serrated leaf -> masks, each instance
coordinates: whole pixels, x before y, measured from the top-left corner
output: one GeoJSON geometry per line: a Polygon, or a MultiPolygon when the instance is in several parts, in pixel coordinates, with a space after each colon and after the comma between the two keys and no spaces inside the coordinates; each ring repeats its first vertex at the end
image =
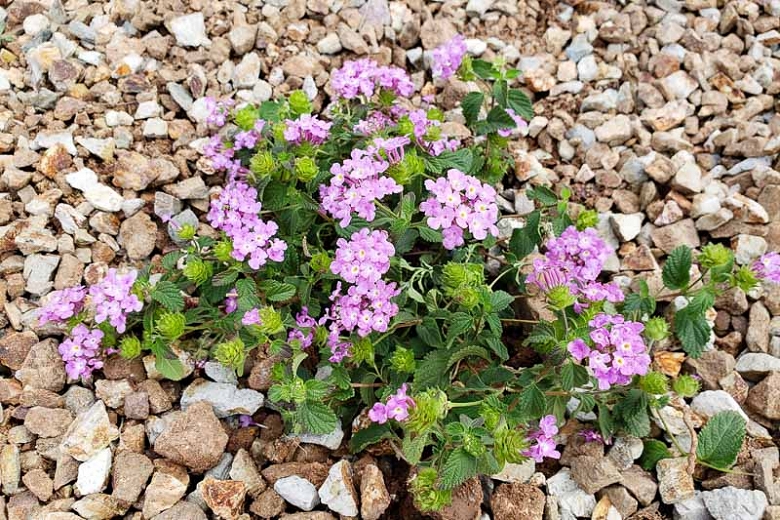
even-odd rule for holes
{"type": "Polygon", "coordinates": [[[673,250],[669,255],[663,268],[662,276],[664,284],[667,288],[677,290],[687,288],[690,281],[690,271],[692,263],[692,254],[691,250],[688,246],[682,245],[673,250]]]}
{"type": "Polygon", "coordinates": [[[424,359],[418,362],[414,377],[414,383],[415,389],[423,390],[430,387],[439,387],[443,385],[447,378],[447,367],[451,353],[445,349],[440,349],[429,352],[424,359]]]}
{"type": "Polygon", "coordinates": [[[173,251],[163,256],[161,263],[162,267],[167,271],[171,271],[175,270],[178,262],[184,255],[185,253],[181,251],[173,251]]]}
{"type": "Polygon", "coordinates": [[[541,216],[540,212],[537,210],[528,215],[525,226],[521,228],[514,229],[509,243],[509,249],[520,259],[531,253],[541,242],[541,236],[539,229],[541,216]]]}
{"type": "Polygon", "coordinates": [[[611,410],[607,406],[602,403],[598,403],[597,405],[598,415],[598,424],[600,433],[605,440],[611,437],[614,431],[614,422],[611,410]]]}
{"type": "Polygon", "coordinates": [[[184,306],[184,300],[180,290],[177,285],[169,281],[161,280],[152,288],[151,295],[152,299],[158,302],[169,311],[176,312],[183,310],[184,306]]]}
{"type": "Polygon", "coordinates": [[[440,243],[443,241],[443,237],[441,231],[432,229],[426,226],[421,226],[418,230],[422,239],[428,242],[436,243],[440,243]]]}
{"type": "Polygon", "coordinates": [[[338,419],[334,412],[324,403],[316,401],[305,401],[297,407],[295,414],[297,421],[303,428],[306,433],[319,434],[325,434],[333,432],[336,428],[338,423],[338,419]]]}
{"type": "Polygon", "coordinates": [[[698,459],[718,469],[726,470],[732,466],[735,462],[744,440],[746,429],[746,422],[740,414],[734,411],[725,411],[716,414],[710,418],[705,426],[699,431],[697,454],[698,459]]]}
{"type": "Polygon", "coordinates": [[[267,300],[275,302],[279,302],[288,300],[295,296],[296,292],[296,287],[290,283],[280,282],[276,280],[265,280],[259,283],[259,288],[262,293],[264,293],[267,300]]]}
{"type": "Polygon", "coordinates": [[[526,416],[535,418],[544,415],[546,410],[547,402],[544,392],[542,392],[536,384],[531,384],[522,391],[520,395],[519,408],[526,416]]]}
{"type": "Polygon", "coordinates": [[[507,308],[513,302],[515,298],[510,294],[501,290],[493,291],[490,295],[490,302],[493,312],[499,312],[507,308]]]}
{"type": "Polygon", "coordinates": [[[415,465],[419,463],[428,440],[428,433],[423,433],[425,434],[418,435],[413,438],[409,435],[405,436],[402,441],[401,449],[406,459],[410,464],[415,465]]]}
{"type": "Polygon", "coordinates": [[[448,369],[460,361],[469,357],[474,356],[479,357],[490,362],[490,356],[487,350],[480,346],[470,345],[459,349],[451,355],[447,365],[448,369]]]}
{"type": "Polygon", "coordinates": [[[216,274],[212,279],[212,284],[215,286],[220,287],[232,285],[237,279],[239,274],[236,270],[229,269],[216,274]]]}
{"type": "Polygon", "coordinates": [[[484,343],[503,361],[507,360],[509,356],[508,350],[506,346],[500,338],[490,335],[489,335],[484,338],[484,343]]]}
{"type": "Polygon", "coordinates": [[[646,393],[638,389],[631,389],[624,398],[618,401],[614,408],[614,413],[619,418],[622,425],[626,431],[632,435],[639,437],[643,437],[650,434],[650,423],[647,408],[648,402],[646,393]]]}
{"type": "Polygon", "coordinates": [[[684,351],[692,358],[698,358],[705,350],[711,336],[711,328],[703,313],[696,312],[696,309],[689,309],[691,305],[677,312],[674,318],[674,326],[675,334],[679,339],[684,351]]]}
{"type": "Polygon", "coordinates": [[[484,98],[484,94],[481,92],[470,92],[461,100],[461,105],[464,117],[468,126],[477,120],[484,98]]]}
{"type": "Polygon", "coordinates": [[[390,427],[389,423],[382,424],[372,423],[371,425],[352,434],[350,441],[350,451],[353,453],[357,453],[364,450],[366,448],[377,443],[386,438],[392,437],[393,433],[390,427]]]}
{"type": "Polygon", "coordinates": [[[425,156],[424,161],[426,169],[433,173],[439,174],[446,170],[454,168],[464,172],[470,171],[474,158],[473,154],[469,148],[462,148],[456,151],[445,151],[436,156],[425,156]]]}
{"type": "Polygon", "coordinates": [[[415,329],[420,339],[430,347],[439,347],[443,346],[443,341],[437,321],[429,317],[424,318],[422,323],[418,324],[415,329]]]}
{"type": "Polygon", "coordinates": [[[471,455],[463,448],[458,448],[450,452],[442,469],[441,480],[441,485],[442,489],[453,489],[477,474],[477,459],[471,455]]]}
{"type": "Polygon", "coordinates": [[[561,386],[564,390],[568,391],[585,384],[589,378],[586,368],[578,364],[569,361],[562,366],[560,374],[561,382],[561,386]]]}
{"type": "Polygon", "coordinates": [[[472,60],[472,69],[475,74],[482,79],[491,79],[496,77],[497,73],[494,68],[493,63],[480,59],[472,60]]]}
{"type": "Polygon", "coordinates": [[[539,201],[542,205],[547,207],[556,205],[558,201],[557,195],[549,188],[545,186],[538,186],[534,188],[527,190],[526,194],[529,199],[539,201]]]}
{"type": "Polygon", "coordinates": [[[639,465],[647,471],[652,471],[655,467],[658,461],[663,459],[673,457],[666,444],[658,440],[653,439],[644,440],[644,446],[642,454],[639,460],[639,465]]]}
{"type": "Polygon", "coordinates": [[[470,330],[473,326],[473,317],[465,312],[457,312],[452,314],[452,318],[448,321],[449,325],[447,335],[449,340],[453,338],[453,337],[458,336],[470,330]]]}
{"type": "Polygon", "coordinates": [[[507,95],[507,105],[526,121],[530,121],[534,116],[533,106],[531,101],[525,93],[520,90],[514,89],[510,89],[507,95]]]}

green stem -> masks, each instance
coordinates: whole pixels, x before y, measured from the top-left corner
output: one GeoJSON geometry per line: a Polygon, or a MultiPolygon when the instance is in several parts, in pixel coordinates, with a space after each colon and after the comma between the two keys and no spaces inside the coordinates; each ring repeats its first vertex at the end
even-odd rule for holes
{"type": "Polygon", "coordinates": [[[501,322],[506,323],[519,323],[536,324],[541,323],[537,320],[528,320],[522,319],[508,318],[504,318],[506,319],[501,319],[501,322]]]}
{"type": "Polygon", "coordinates": [[[448,406],[450,409],[455,408],[463,408],[477,406],[482,404],[484,400],[477,400],[479,401],[468,402],[456,403],[450,402],[449,401],[448,406]]]}

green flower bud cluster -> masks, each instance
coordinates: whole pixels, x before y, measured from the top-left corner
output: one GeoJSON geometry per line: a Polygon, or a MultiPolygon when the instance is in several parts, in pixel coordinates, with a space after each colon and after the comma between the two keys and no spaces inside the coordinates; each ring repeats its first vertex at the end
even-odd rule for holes
{"type": "Polygon", "coordinates": [[[695,396],[699,391],[701,386],[698,380],[690,375],[684,374],[679,376],[673,381],[672,386],[673,391],[682,397],[689,398],[695,396]]]}
{"type": "Polygon", "coordinates": [[[185,315],[179,312],[172,313],[165,313],[157,320],[156,325],[158,333],[170,341],[177,339],[183,335],[186,327],[186,320],[185,315]]]}
{"type": "Polygon", "coordinates": [[[645,336],[649,339],[655,341],[661,341],[669,337],[670,333],[669,323],[662,317],[652,317],[645,324],[645,336]]]}
{"type": "Polygon", "coordinates": [[[143,350],[141,342],[136,336],[124,336],[119,343],[119,353],[122,358],[129,360],[137,358],[141,355],[143,350]]]}
{"type": "Polygon", "coordinates": [[[259,311],[261,322],[258,326],[259,330],[263,333],[269,335],[277,334],[285,330],[282,314],[274,308],[269,306],[261,308],[259,311]]]}
{"type": "Polygon", "coordinates": [[[640,377],[639,386],[647,393],[655,395],[661,395],[667,393],[669,390],[668,377],[660,372],[652,371],[640,377]]]}
{"type": "Polygon", "coordinates": [[[221,262],[230,262],[232,259],[231,254],[233,250],[233,244],[228,240],[223,240],[214,244],[214,249],[213,249],[215,257],[221,262]]]}
{"type": "Polygon", "coordinates": [[[422,174],[424,172],[425,166],[423,159],[411,151],[405,154],[403,160],[391,166],[388,170],[387,174],[400,185],[405,185],[409,183],[414,176],[422,174]]]}
{"type": "Polygon", "coordinates": [[[562,286],[557,286],[548,291],[547,296],[548,301],[551,307],[558,310],[562,310],[572,305],[576,302],[576,297],[571,294],[569,287],[561,285],[562,286]]]}
{"type": "Polygon", "coordinates": [[[211,263],[198,258],[190,258],[187,262],[182,272],[187,279],[196,285],[199,286],[203,284],[210,279],[213,273],[213,268],[211,263]]]}
{"type": "Polygon", "coordinates": [[[234,122],[241,130],[246,131],[251,130],[259,117],[257,109],[251,105],[247,105],[234,112],[234,122]]]}
{"type": "Polygon", "coordinates": [[[265,150],[260,150],[250,159],[250,171],[257,177],[266,177],[272,175],[276,168],[276,162],[272,153],[265,150]]]}
{"type": "Polygon", "coordinates": [[[225,366],[232,368],[240,374],[242,373],[246,356],[245,346],[243,342],[239,337],[232,340],[219,343],[215,348],[213,355],[215,359],[225,366]]]}
{"type": "Polygon", "coordinates": [[[429,389],[413,397],[416,404],[410,411],[410,416],[406,423],[409,430],[414,432],[421,433],[426,431],[447,415],[448,409],[448,399],[446,394],[442,391],[438,389],[429,389]]]}
{"type": "Polygon", "coordinates": [[[741,289],[745,292],[749,292],[758,285],[759,281],[754,272],[749,266],[740,266],[734,273],[731,278],[731,284],[733,287],[737,287],[741,289]]]}
{"type": "Polygon", "coordinates": [[[505,426],[503,426],[494,433],[494,453],[499,464],[510,463],[521,463],[528,457],[522,456],[522,451],[526,450],[529,446],[525,433],[515,429],[511,429],[505,426]]]}
{"type": "Polygon", "coordinates": [[[375,354],[373,342],[367,337],[363,338],[360,338],[353,342],[351,350],[352,354],[352,360],[357,364],[365,362],[372,364],[374,363],[374,354],[375,354]]]}
{"type": "Polygon", "coordinates": [[[451,502],[451,490],[444,490],[438,489],[437,483],[438,479],[438,474],[435,468],[422,468],[410,482],[410,489],[414,499],[415,505],[422,511],[437,511],[451,502]]]}
{"type": "Polygon", "coordinates": [[[319,174],[319,169],[315,161],[310,157],[300,157],[295,159],[295,172],[296,178],[302,182],[308,182],[314,179],[319,174]]]}
{"type": "Polygon", "coordinates": [[[401,373],[413,373],[416,368],[416,364],[414,352],[412,350],[397,346],[390,359],[390,364],[393,369],[394,370],[401,373]]]}
{"type": "Polygon", "coordinates": [[[709,269],[726,266],[732,262],[733,262],[733,254],[732,250],[719,243],[711,243],[702,247],[702,249],[697,259],[700,265],[704,268],[709,269]]]}
{"type": "Polygon", "coordinates": [[[305,92],[301,90],[293,91],[289,96],[288,101],[290,108],[294,114],[298,115],[311,113],[312,109],[312,105],[305,92]]]}
{"type": "Polygon", "coordinates": [[[315,272],[322,273],[328,273],[330,269],[330,265],[332,260],[328,254],[324,252],[319,252],[314,254],[309,262],[310,266],[315,272]]]}
{"type": "Polygon", "coordinates": [[[598,224],[598,212],[595,210],[583,210],[578,214],[576,224],[576,228],[581,231],[587,228],[594,227],[598,224]]]}
{"type": "Polygon", "coordinates": [[[191,224],[184,224],[178,229],[177,233],[178,237],[182,240],[191,240],[196,236],[197,228],[191,224]]]}

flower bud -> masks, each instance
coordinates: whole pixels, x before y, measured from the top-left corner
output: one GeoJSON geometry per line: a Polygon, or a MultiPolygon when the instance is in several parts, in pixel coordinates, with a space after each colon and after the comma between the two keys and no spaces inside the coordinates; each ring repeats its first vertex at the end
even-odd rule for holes
{"type": "Polygon", "coordinates": [[[242,372],[246,355],[244,343],[239,337],[235,339],[221,343],[216,346],[213,354],[215,359],[225,366],[233,369],[240,373],[242,372]]]}
{"type": "Polygon", "coordinates": [[[288,100],[291,109],[296,115],[305,114],[309,114],[312,110],[312,106],[305,92],[301,90],[298,90],[291,93],[288,100]]]}
{"type": "Polygon", "coordinates": [[[639,384],[642,389],[649,394],[658,395],[664,394],[669,391],[668,379],[662,372],[649,372],[645,375],[640,377],[639,384]]]}
{"type": "Polygon", "coordinates": [[[409,116],[403,116],[399,121],[397,126],[397,130],[400,135],[412,135],[414,131],[414,125],[408,117],[409,116]]]}
{"type": "Polygon", "coordinates": [[[429,389],[424,392],[413,397],[416,405],[410,412],[410,416],[407,422],[407,427],[411,431],[420,433],[426,431],[438,421],[446,416],[448,409],[448,400],[447,396],[443,391],[436,389],[429,389]]]}
{"type": "Polygon", "coordinates": [[[162,336],[171,341],[177,339],[184,333],[186,325],[186,317],[181,313],[178,312],[174,313],[165,313],[159,318],[156,324],[157,330],[162,336]]]}
{"type": "Polygon", "coordinates": [[[732,287],[738,287],[745,292],[749,292],[758,285],[759,281],[754,271],[748,266],[740,266],[734,273],[731,278],[731,283],[732,287]]]}
{"type": "Polygon", "coordinates": [[[231,254],[233,250],[232,243],[228,240],[222,240],[224,241],[217,242],[214,247],[214,254],[217,259],[221,262],[228,262],[232,260],[231,254]]]}
{"type": "Polygon", "coordinates": [[[194,238],[197,231],[196,227],[191,224],[183,224],[177,232],[178,237],[182,240],[188,241],[194,238]]]}
{"type": "Polygon", "coordinates": [[[185,277],[190,281],[196,285],[199,286],[209,280],[212,275],[213,269],[211,263],[204,261],[199,258],[190,258],[187,262],[182,271],[185,277]]]}
{"type": "Polygon", "coordinates": [[[500,464],[507,463],[521,463],[527,458],[522,455],[522,451],[526,450],[529,446],[528,440],[523,432],[514,429],[510,429],[505,426],[495,432],[494,437],[494,452],[496,457],[500,464]]]}
{"type": "Polygon", "coordinates": [[[300,157],[295,159],[295,172],[297,179],[303,182],[308,182],[314,179],[319,174],[319,169],[315,161],[309,157],[300,157]]]}
{"type": "Polygon", "coordinates": [[[437,470],[431,467],[421,468],[417,474],[413,477],[409,483],[410,490],[416,507],[421,511],[437,511],[451,503],[451,490],[442,490],[437,487],[438,477],[437,470]]]}
{"type": "Polygon", "coordinates": [[[711,243],[702,247],[701,253],[697,259],[701,266],[709,269],[726,266],[733,261],[733,253],[730,249],[719,243],[711,243]]]}
{"type": "Polygon", "coordinates": [[[267,335],[271,335],[279,333],[285,330],[282,316],[274,307],[263,307],[259,311],[261,322],[259,326],[259,330],[267,335]]]}
{"type": "Polygon", "coordinates": [[[366,338],[360,338],[354,341],[351,349],[352,355],[352,360],[357,364],[364,362],[371,364],[374,362],[374,347],[373,343],[369,338],[365,337],[366,338]]]}
{"type": "Polygon", "coordinates": [[[274,172],[276,165],[273,155],[269,152],[264,150],[261,150],[252,157],[250,161],[250,169],[252,173],[258,177],[265,177],[270,175],[274,172]]]}
{"type": "Polygon", "coordinates": [[[680,397],[693,397],[700,391],[700,382],[691,375],[683,374],[675,379],[672,384],[672,388],[680,397]]]}
{"type": "Polygon", "coordinates": [[[577,217],[576,226],[577,230],[581,231],[587,228],[591,227],[595,227],[598,223],[598,215],[597,211],[593,210],[581,210],[577,217]]]}
{"type": "Polygon", "coordinates": [[[403,373],[413,373],[416,368],[416,364],[414,352],[410,349],[408,349],[398,346],[393,353],[390,359],[391,366],[395,371],[403,373]]]}
{"type": "Polygon", "coordinates": [[[430,142],[437,141],[441,138],[442,134],[441,127],[435,126],[431,126],[433,127],[429,127],[424,135],[424,139],[430,142]]]}
{"type": "Polygon", "coordinates": [[[124,336],[120,342],[119,347],[120,354],[122,358],[130,360],[139,357],[141,354],[143,349],[140,340],[134,336],[124,336]]]}
{"type": "Polygon", "coordinates": [[[241,130],[246,131],[251,130],[259,116],[256,108],[251,105],[247,105],[234,112],[234,120],[236,124],[241,130]]]}
{"type": "Polygon", "coordinates": [[[572,295],[568,286],[560,285],[550,289],[547,296],[550,306],[558,310],[562,310],[574,304],[577,299],[572,295]]]}
{"type": "Polygon", "coordinates": [[[315,272],[324,273],[328,273],[330,269],[331,259],[327,253],[323,252],[319,252],[314,254],[309,262],[311,267],[315,272]]]}
{"type": "Polygon", "coordinates": [[[667,338],[670,334],[668,322],[662,317],[654,317],[645,322],[645,336],[649,339],[655,341],[661,341],[667,338]]]}

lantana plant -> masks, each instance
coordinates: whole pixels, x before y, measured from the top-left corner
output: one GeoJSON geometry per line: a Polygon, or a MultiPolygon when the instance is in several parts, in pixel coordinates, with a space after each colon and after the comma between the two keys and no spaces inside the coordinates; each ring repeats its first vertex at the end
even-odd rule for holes
{"type": "Polygon", "coordinates": [[[416,88],[404,70],[365,59],[346,63],[331,76],[332,102],[318,115],[303,91],[257,105],[211,100],[209,121],[217,131],[202,150],[227,180],[205,216],[217,236],[199,236],[191,226],[179,227],[177,240],[186,245],[141,270],[112,270],[99,284],[53,292],[41,312],[40,321],[64,323],[70,336],[60,347],[70,378],[89,378],[107,355],[153,355],[161,375],[177,381],[186,375],[181,359],[215,359],[242,374],[250,361],[275,360],[267,402],[285,418],[289,432],[323,434],[350,425],[353,451],[379,444],[417,468],[409,485],[421,510],[436,510],[449,503],[453,489],[476,474],[497,474],[506,464],[560,457],[556,436],[567,415],[595,412],[598,420],[583,435],[602,442],[621,432],[649,436],[651,415],[675,398],[695,395],[699,384],[689,375],[668,375],[653,366],[653,349],[681,349],[694,358],[712,346],[708,314],[718,293],[734,285],[748,291],[763,280],[780,282],[780,255],[769,253],[750,266],[735,266],[732,251],[720,245],[707,245],[697,254],[698,271],[689,248],[676,249],[664,265],[662,293],[653,295],[646,281],[635,280],[630,289],[604,277],[604,266],[613,251],[593,228],[598,218],[592,210],[576,213],[568,191],[539,186],[526,191],[537,207],[509,235],[501,236],[496,189],[512,163],[507,145],[534,115],[528,97],[512,85],[521,73],[500,63],[468,58],[460,37],[432,53],[434,77],[439,84],[455,74],[474,89],[461,101],[462,119],[472,136],[464,140],[446,134],[444,114],[426,97],[418,108],[407,101],[416,88]],[[656,295],[682,299],[670,321],[656,311],[656,295]],[[514,356],[519,348],[536,351],[534,363],[519,363],[514,356]],[[527,301],[541,302],[541,316],[521,315],[527,301]]]}

